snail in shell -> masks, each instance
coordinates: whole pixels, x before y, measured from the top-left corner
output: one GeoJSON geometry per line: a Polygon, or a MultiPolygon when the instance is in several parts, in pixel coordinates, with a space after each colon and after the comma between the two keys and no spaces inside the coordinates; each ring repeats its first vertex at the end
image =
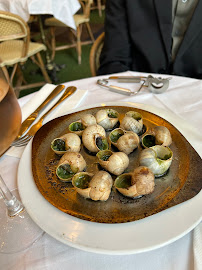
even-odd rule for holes
{"type": "Polygon", "coordinates": [[[96,125],[92,125],[87,127],[84,131],[82,135],[82,140],[83,144],[90,152],[95,153],[96,153],[101,150],[105,150],[108,149],[108,143],[107,141],[105,129],[101,126],[97,124],[96,125]]]}
{"type": "Polygon", "coordinates": [[[96,124],[96,120],[95,116],[94,116],[91,114],[84,114],[81,118],[81,120],[82,124],[86,127],[96,124]]]}
{"type": "Polygon", "coordinates": [[[129,164],[129,159],[127,155],[125,153],[121,152],[113,152],[109,150],[101,150],[103,151],[99,151],[96,155],[98,157],[98,161],[101,166],[108,171],[113,174],[118,175],[122,174],[128,166],[129,164]]]}
{"type": "Polygon", "coordinates": [[[143,119],[141,114],[135,111],[130,111],[128,112],[127,112],[121,122],[120,127],[121,128],[128,131],[133,131],[135,133],[140,134],[143,128],[143,119]]]}
{"type": "Polygon", "coordinates": [[[110,132],[109,137],[110,142],[119,149],[119,151],[123,152],[128,155],[132,152],[138,147],[139,143],[139,137],[136,133],[128,131],[124,131],[123,129],[119,128],[117,128],[110,132]]]}
{"type": "Polygon", "coordinates": [[[78,121],[72,122],[69,126],[69,131],[74,133],[80,136],[81,136],[85,128],[91,125],[97,124],[96,123],[96,118],[91,114],[84,114],[78,121]]]}
{"type": "Polygon", "coordinates": [[[89,193],[90,191],[89,184],[93,176],[93,174],[92,173],[84,172],[79,172],[75,174],[72,179],[72,184],[77,192],[78,193],[85,198],[90,198],[89,193]]]}
{"type": "Polygon", "coordinates": [[[61,155],[62,155],[67,152],[79,152],[80,150],[81,145],[81,141],[78,135],[71,133],[67,133],[69,134],[64,134],[63,136],[56,138],[51,142],[51,148],[56,154],[61,155]]]}
{"type": "Polygon", "coordinates": [[[85,198],[89,198],[95,201],[106,201],[109,197],[113,183],[112,177],[111,176],[108,172],[104,171],[100,171],[93,175],[92,174],[85,172],[80,172],[74,175],[73,180],[72,178],[72,183],[78,193],[85,198]]]}
{"type": "Polygon", "coordinates": [[[69,131],[74,133],[78,135],[79,136],[81,136],[85,128],[86,127],[82,124],[81,120],[77,120],[79,121],[72,122],[69,126],[69,131]]]}
{"type": "Polygon", "coordinates": [[[144,148],[153,147],[151,146],[157,145],[170,146],[172,142],[172,138],[169,129],[164,126],[157,126],[153,128],[147,133],[143,136],[141,141],[144,148]]]}
{"type": "Polygon", "coordinates": [[[56,169],[56,174],[60,180],[64,181],[65,182],[71,182],[71,180],[74,174],[75,174],[78,172],[83,171],[86,167],[86,162],[83,157],[80,153],[72,152],[66,152],[61,158],[56,169]]]}
{"type": "Polygon", "coordinates": [[[118,120],[119,115],[120,114],[116,111],[112,109],[102,109],[97,112],[95,117],[96,117],[97,124],[101,125],[105,130],[109,130],[114,128],[114,126],[118,123],[119,119],[118,120]]]}
{"type": "Polygon", "coordinates": [[[138,198],[143,196],[144,195],[152,193],[154,189],[155,184],[154,179],[155,179],[154,175],[151,170],[147,167],[143,166],[139,166],[132,172],[119,175],[115,180],[114,185],[117,190],[125,196],[133,198],[138,198]]]}
{"type": "Polygon", "coordinates": [[[159,145],[155,145],[155,146],[148,148],[144,149],[140,154],[139,161],[141,166],[145,166],[147,167],[154,173],[155,177],[159,177],[165,174],[171,165],[173,157],[173,153],[170,148],[165,146],[159,145]]]}

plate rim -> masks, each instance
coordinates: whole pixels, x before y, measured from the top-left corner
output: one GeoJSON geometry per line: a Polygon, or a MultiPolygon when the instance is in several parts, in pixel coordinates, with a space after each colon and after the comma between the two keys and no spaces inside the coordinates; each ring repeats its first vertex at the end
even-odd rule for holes
{"type": "MultiPolygon", "coordinates": [[[[169,220],[173,214],[177,217],[183,212],[183,208],[197,206],[200,201],[202,202],[202,190],[193,198],[185,202],[144,219],[128,223],[114,224],[106,224],[94,223],[76,218],[77,217],[70,216],[62,212],[56,208],[47,201],[45,199],[38,190],[34,182],[30,168],[31,164],[31,141],[26,147],[19,164],[18,173],[18,185],[20,194],[22,201],[31,217],[41,228],[53,237],[63,243],[79,249],[96,253],[109,254],[114,255],[133,254],[152,250],[166,245],[180,238],[186,234],[199,224],[202,218],[199,211],[191,211],[190,215],[193,221],[187,223],[182,230],[178,227],[178,232],[174,232],[169,231],[167,236],[160,241],[154,239],[150,240],[146,239],[143,240],[144,244],[140,243],[139,249],[137,243],[132,244],[121,241],[121,245],[117,247],[117,240],[124,237],[119,235],[120,234],[119,225],[121,229],[129,231],[132,235],[137,237],[137,232],[133,232],[134,228],[140,230],[142,224],[154,234],[158,231],[155,228],[155,218],[157,221],[162,214],[169,220]],[[56,227],[56,230],[53,224],[47,227],[47,216],[45,224],[40,212],[41,208],[37,209],[37,202],[30,201],[30,196],[36,195],[37,199],[41,202],[47,211],[68,223],[75,226],[72,229],[68,227],[65,233],[72,234],[73,238],[64,236],[62,232],[63,227],[60,223],[60,228],[56,227]],[[98,236],[96,240],[101,242],[101,244],[91,241],[87,242],[83,232],[88,233],[89,228],[94,230],[92,235],[96,235],[95,230],[102,231],[104,227],[107,234],[117,238],[113,239],[114,243],[110,243],[108,240],[104,241],[98,236]],[[26,173],[28,181],[23,181],[24,175],[26,173]],[[147,223],[152,224],[152,229],[147,223]],[[79,234],[75,236],[75,231],[79,234]]],[[[149,105],[139,103],[127,102],[109,102],[105,103],[100,103],[75,109],[66,114],[100,106],[126,106],[139,108],[154,113],[168,121],[173,125],[186,137],[176,124],[171,121],[172,115],[165,110],[149,105]],[[164,114],[163,116],[158,114],[166,111],[166,116],[170,114],[169,120],[164,114]]],[[[174,115],[175,117],[174,122],[184,121],[174,115]]],[[[193,145],[189,140],[189,144],[193,145]]],[[[128,233],[125,237],[129,237],[128,233]]],[[[165,221],[163,223],[161,220],[162,226],[165,221]]]]}

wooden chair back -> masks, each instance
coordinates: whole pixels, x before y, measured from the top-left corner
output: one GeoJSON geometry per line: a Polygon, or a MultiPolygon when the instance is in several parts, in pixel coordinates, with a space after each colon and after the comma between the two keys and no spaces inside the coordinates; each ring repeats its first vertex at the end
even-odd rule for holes
{"type": "Polygon", "coordinates": [[[29,28],[26,22],[20,17],[14,14],[7,12],[4,11],[0,11],[0,42],[4,41],[20,39],[23,39],[24,43],[24,46],[22,47],[21,58],[26,57],[30,40],[30,33],[29,28]]]}
{"type": "Polygon", "coordinates": [[[100,65],[100,55],[104,44],[104,40],[105,34],[104,32],[100,34],[93,44],[91,48],[90,54],[90,58],[89,60],[90,64],[90,68],[92,76],[96,76],[97,71],[100,65]]]}
{"type": "Polygon", "coordinates": [[[83,13],[87,19],[88,18],[90,17],[91,4],[92,6],[93,0],[81,0],[79,1],[83,9],[83,13]]]}
{"type": "Polygon", "coordinates": [[[0,67],[8,67],[12,69],[11,72],[9,70],[9,76],[8,81],[15,91],[16,95],[18,96],[21,90],[42,86],[46,83],[51,83],[51,81],[46,70],[43,60],[39,52],[46,50],[46,45],[39,43],[30,41],[30,32],[28,24],[19,16],[9,12],[0,11],[0,67]],[[40,82],[31,83],[27,83],[23,75],[23,70],[22,72],[21,66],[25,64],[29,57],[31,58],[33,63],[37,65],[40,69],[45,80],[40,82]],[[14,78],[16,74],[15,87],[13,84],[14,78]]]}

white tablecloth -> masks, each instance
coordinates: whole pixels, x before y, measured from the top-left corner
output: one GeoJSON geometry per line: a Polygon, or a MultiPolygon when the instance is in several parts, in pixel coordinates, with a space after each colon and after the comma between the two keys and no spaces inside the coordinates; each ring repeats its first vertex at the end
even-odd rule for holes
{"type": "MultiPolygon", "coordinates": [[[[191,269],[198,270],[202,269],[202,259],[201,255],[202,249],[201,244],[202,224],[199,224],[196,228],[181,238],[170,244],[158,249],[138,254],[121,256],[119,255],[107,255],[90,253],[64,245],[46,234],[36,243],[26,251],[10,255],[6,255],[0,254],[0,269],[45,269],[49,270],[68,269],[89,270],[98,269],[121,269],[154,270],[158,269],[169,270],[189,270],[191,269]]],[[[165,93],[157,95],[151,93],[145,88],[136,96],[130,97],[108,91],[96,85],[97,77],[91,78],[65,83],[68,86],[73,85],[82,90],[89,90],[82,100],[79,106],[83,106],[92,105],[96,103],[104,103],[108,101],[116,102],[125,101],[137,102],[155,106],[166,110],[191,123],[194,128],[198,129],[199,137],[192,144],[199,154],[202,156],[202,127],[201,123],[202,103],[201,95],[202,89],[202,81],[194,79],[173,76],[169,88],[165,93]]],[[[17,171],[19,159],[5,155],[0,159],[0,170],[2,175],[11,189],[15,188],[17,184],[17,171]]],[[[34,94],[19,99],[21,105],[27,102],[34,94]]],[[[126,72],[121,75],[147,75],[142,73],[126,72]]],[[[134,84],[125,84],[121,85],[132,89],[139,86],[134,84]]]]}
{"type": "Polygon", "coordinates": [[[18,15],[24,19],[25,21],[29,21],[30,14],[34,15],[43,14],[48,14],[52,15],[70,27],[74,29],[76,29],[76,28],[73,16],[79,9],[80,8],[80,4],[78,0],[42,0],[0,0],[0,10],[7,11],[18,15]]]}

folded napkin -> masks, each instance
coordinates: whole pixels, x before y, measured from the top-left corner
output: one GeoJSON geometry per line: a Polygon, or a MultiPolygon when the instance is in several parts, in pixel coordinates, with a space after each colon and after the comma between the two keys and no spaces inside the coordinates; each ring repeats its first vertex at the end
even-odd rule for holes
{"type": "MultiPolygon", "coordinates": [[[[72,110],[78,107],[84,97],[87,93],[87,91],[77,89],[77,90],[74,94],[69,97],[54,109],[44,120],[43,125],[52,119],[57,117],[68,113],[68,111],[72,110]]],[[[22,121],[24,121],[48,96],[53,90],[56,86],[57,85],[49,84],[45,84],[40,90],[36,92],[28,102],[21,108],[22,112],[22,121]]],[[[6,155],[14,157],[20,158],[24,150],[25,146],[23,147],[11,147],[6,153],[6,155]]],[[[39,115],[38,119],[50,108],[52,107],[61,96],[63,94],[64,90],[46,107],[46,109],[39,115]]]]}

